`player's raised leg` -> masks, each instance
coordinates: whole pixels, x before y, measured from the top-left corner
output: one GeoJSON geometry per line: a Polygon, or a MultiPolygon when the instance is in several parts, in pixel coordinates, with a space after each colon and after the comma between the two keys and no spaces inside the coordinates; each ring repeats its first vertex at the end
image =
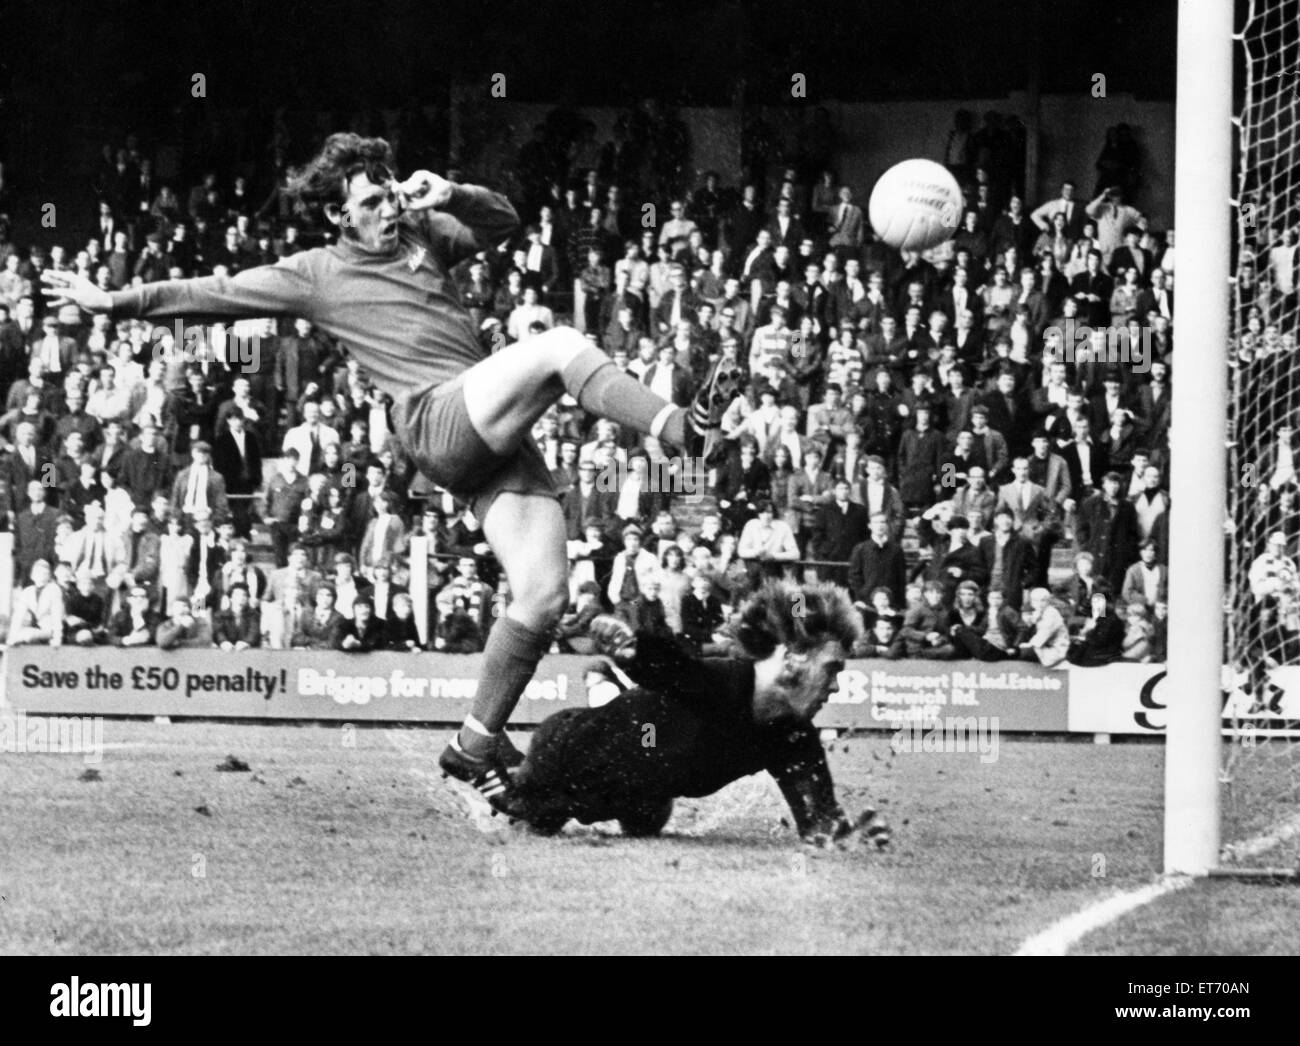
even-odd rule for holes
{"type": "Polygon", "coordinates": [[[474,702],[469,716],[439,762],[447,773],[471,783],[491,801],[503,794],[508,784],[501,756],[505,724],[552,640],[552,631],[566,605],[568,596],[564,517],[555,497],[503,491],[494,498],[482,521],[484,533],[503,568],[511,590],[511,604],[489,633],[474,702]]]}
{"type": "Polygon", "coordinates": [[[476,431],[496,454],[509,454],[527,437],[534,422],[567,390],[583,409],[684,450],[689,434],[689,411],[667,402],[618,367],[573,328],[561,327],[513,344],[476,364],[466,372],[463,387],[466,410],[476,431]]]}

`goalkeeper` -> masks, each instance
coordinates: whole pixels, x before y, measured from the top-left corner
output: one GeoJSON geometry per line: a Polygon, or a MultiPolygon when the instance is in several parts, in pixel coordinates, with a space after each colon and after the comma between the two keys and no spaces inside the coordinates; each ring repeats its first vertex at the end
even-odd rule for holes
{"type": "Polygon", "coordinates": [[[844,594],[829,584],[803,586],[769,581],[742,606],[737,634],[743,657],[699,659],[675,641],[633,631],[617,617],[601,616],[589,626],[601,653],[611,657],[637,686],[599,708],[567,709],[549,717],[538,729],[505,801],[505,811],[546,835],[559,831],[570,818],[585,823],[617,819],[628,836],[656,835],[670,819],[674,798],[708,796],[737,779],[764,770],[774,777],[789,805],[800,837],[815,844],[867,842],[884,847],[890,832],[871,810],[851,822],[837,803],[825,754],[812,720],[828,698],[859,634],[858,616],[844,594]]]}

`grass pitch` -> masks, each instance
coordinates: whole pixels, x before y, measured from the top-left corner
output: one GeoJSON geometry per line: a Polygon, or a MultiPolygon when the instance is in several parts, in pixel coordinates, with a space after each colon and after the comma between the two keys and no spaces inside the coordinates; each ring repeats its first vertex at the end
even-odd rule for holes
{"type": "MultiPolygon", "coordinates": [[[[746,779],[707,799],[680,802],[662,838],[625,840],[614,826],[571,826],[553,840],[476,827],[459,796],[437,779],[435,760],[446,730],[109,721],[97,780],[78,755],[0,754],[0,953],[236,953],[1011,953],[1022,940],[1094,900],[1153,879],[1160,864],[1162,747],[1002,740],[997,763],[982,763],[978,754],[893,754],[887,735],[835,741],[830,756],[842,803],[850,812],[875,804],[896,830],[893,851],[811,852],[798,843],[777,788],[764,776],[746,779]],[[231,754],[250,766],[247,772],[216,770],[231,754]]],[[[1080,951],[1120,953],[1278,952],[1300,938],[1296,887],[1273,889],[1223,882],[1199,885],[1135,913],[1083,941],[1080,951]]]]}

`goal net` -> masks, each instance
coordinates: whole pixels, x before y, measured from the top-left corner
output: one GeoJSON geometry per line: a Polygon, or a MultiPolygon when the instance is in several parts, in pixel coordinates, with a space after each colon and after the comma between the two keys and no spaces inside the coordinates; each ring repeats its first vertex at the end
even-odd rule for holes
{"type": "Polygon", "coordinates": [[[1224,715],[1229,731],[1225,747],[1220,798],[1225,865],[1295,867],[1300,861],[1300,361],[1297,355],[1297,239],[1300,222],[1300,0],[1247,0],[1237,48],[1236,203],[1228,421],[1227,623],[1224,715]]]}

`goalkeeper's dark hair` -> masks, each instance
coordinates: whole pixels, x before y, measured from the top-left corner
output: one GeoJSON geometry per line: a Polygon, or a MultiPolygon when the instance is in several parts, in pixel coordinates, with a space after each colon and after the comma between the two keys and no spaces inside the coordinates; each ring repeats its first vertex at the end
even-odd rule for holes
{"type": "Polygon", "coordinates": [[[761,660],[771,655],[779,644],[794,652],[803,653],[832,641],[838,641],[848,652],[862,636],[860,618],[844,590],[828,583],[798,585],[793,583],[773,580],[765,583],[747,599],[740,609],[736,637],[748,656],[761,660]]]}
{"type": "Polygon", "coordinates": [[[318,153],[309,162],[290,177],[286,189],[305,211],[319,211],[330,205],[341,205],[346,199],[348,179],[364,170],[375,181],[375,172],[381,173],[384,168],[390,176],[395,175],[393,150],[385,139],[364,137],[352,132],[339,132],[329,136],[318,153]]]}

